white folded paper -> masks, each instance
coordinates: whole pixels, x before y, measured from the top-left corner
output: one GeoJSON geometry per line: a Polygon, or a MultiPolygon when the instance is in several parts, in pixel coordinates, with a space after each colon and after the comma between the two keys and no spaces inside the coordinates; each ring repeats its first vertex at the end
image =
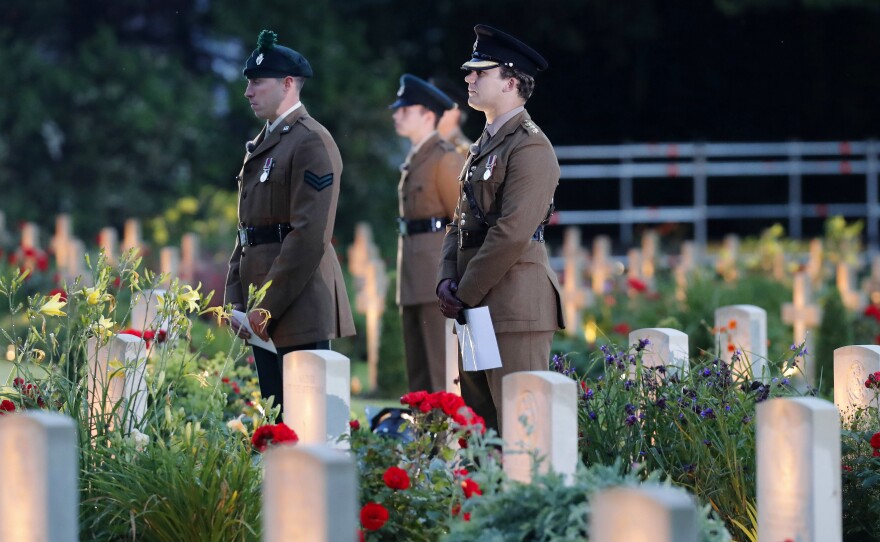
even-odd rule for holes
{"type": "Polygon", "coordinates": [[[230,316],[235,319],[238,324],[246,329],[250,332],[250,338],[246,341],[251,345],[256,346],[277,354],[277,351],[271,339],[267,341],[262,340],[254,331],[251,326],[249,321],[243,311],[233,310],[230,316]]]}
{"type": "Polygon", "coordinates": [[[497,368],[502,366],[498,345],[488,307],[479,307],[463,310],[466,324],[455,323],[462,359],[462,363],[464,371],[478,371],[497,368]]]}

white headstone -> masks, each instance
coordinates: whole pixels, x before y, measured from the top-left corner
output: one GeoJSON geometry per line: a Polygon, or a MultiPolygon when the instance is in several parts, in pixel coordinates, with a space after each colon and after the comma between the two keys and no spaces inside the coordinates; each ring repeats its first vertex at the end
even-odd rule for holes
{"type": "Polygon", "coordinates": [[[527,483],[531,481],[534,455],[542,460],[538,472],[546,472],[550,469],[561,474],[568,480],[572,480],[578,459],[577,444],[577,383],[569,377],[550,371],[526,371],[512,373],[504,376],[502,381],[503,415],[502,428],[504,460],[504,471],[511,479],[527,483]]]}
{"type": "Polygon", "coordinates": [[[809,258],[807,264],[807,272],[811,279],[812,283],[816,286],[820,285],[823,278],[824,265],[823,256],[823,244],[822,239],[814,238],[809,242],[809,258]]]}
{"type": "Polygon", "coordinates": [[[39,226],[31,222],[25,222],[21,228],[21,239],[20,246],[23,248],[33,248],[35,249],[40,248],[39,237],[39,226]]]}
{"type": "Polygon", "coordinates": [[[627,251],[627,279],[635,279],[644,282],[644,278],[642,275],[642,254],[640,249],[636,248],[632,248],[627,251]]]}
{"type": "Polygon", "coordinates": [[[611,241],[608,236],[600,235],[594,238],[590,266],[593,293],[597,295],[604,295],[611,279],[612,271],[612,264],[610,254],[611,241]]]}
{"type": "Polygon", "coordinates": [[[388,280],[384,261],[380,258],[375,258],[366,262],[362,275],[363,286],[356,295],[356,310],[366,315],[366,333],[368,376],[368,390],[376,390],[378,377],[378,365],[381,335],[381,323],[385,308],[388,280]]]}
{"type": "Polygon", "coordinates": [[[67,255],[67,263],[62,277],[68,284],[72,284],[78,276],[84,283],[91,283],[91,280],[85,269],[85,246],[82,240],[75,238],[71,238],[68,244],[67,255]]]}
{"type": "Polygon", "coordinates": [[[367,223],[363,222],[356,223],[354,241],[349,248],[347,253],[348,257],[349,272],[355,277],[361,277],[365,274],[368,261],[377,257],[378,250],[373,241],[371,226],[367,223]]]}
{"type": "MultiPolygon", "coordinates": [[[[796,346],[806,342],[807,354],[803,358],[801,369],[808,385],[815,386],[815,381],[814,334],[808,332],[818,327],[821,321],[822,311],[820,307],[812,302],[811,295],[811,282],[809,276],[806,272],[799,272],[794,275],[793,284],[793,302],[784,304],[782,308],[782,321],[793,326],[793,342],[796,346]]],[[[786,374],[790,376],[799,377],[794,372],[786,374]]]]}
{"type": "Polygon", "coordinates": [[[182,236],[181,241],[181,259],[179,273],[180,280],[184,283],[192,285],[196,283],[200,258],[200,245],[199,236],[194,233],[187,233],[182,236]]]}
{"type": "Polygon", "coordinates": [[[51,247],[54,253],[56,263],[56,267],[60,273],[65,274],[70,261],[69,252],[72,239],[72,224],[70,215],[65,213],[56,216],[56,224],[55,233],[51,241],[51,247]]]}
{"type": "Polygon", "coordinates": [[[615,487],[600,491],[591,499],[590,530],[590,542],[697,542],[699,537],[697,508],[691,496],[685,490],[675,487],[643,486],[641,487],[615,487]]]}
{"type": "Polygon", "coordinates": [[[869,302],[875,304],[875,305],[880,304],[880,254],[875,254],[871,260],[870,275],[862,280],[862,290],[869,302]]]}
{"type": "MultiPolygon", "coordinates": [[[[835,349],[833,362],[834,366],[834,401],[842,416],[846,418],[854,414],[856,409],[872,406],[876,408],[880,406],[877,402],[875,390],[866,388],[865,383],[870,375],[880,370],[880,346],[874,345],[851,345],[835,349]]],[[[826,380],[830,375],[825,375],[826,380]]]]}
{"type": "Polygon", "coordinates": [[[864,295],[856,289],[856,284],[855,274],[851,267],[846,262],[841,262],[837,264],[836,273],[836,284],[841,296],[844,306],[851,311],[860,311],[866,306],[866,299],[864,295]]]}
{"type": "Polygon", "coordinates": [[[641,275],[648,285],[653,288],[659,254],[658,246],[659,242],[658,234],[654,229],[644,231],[642,235],[641,243],[642,261],[642,266],[641,275]]]}
{"type": "MultiPolygon", "coordinates": [[[[643,350],[642,359],[642,366],[646,368],[650,367],[665,366],[668,374],[676,374],[678,370],[686,374],[689,369],[689,355],[688,336],[683,332],[670,328],[645,328],[632,331],[629,335],[629,344],[632,345],[645,340],[649,341],[643,350]]],[[[632,378],[635,374],[636,366],[630,365],[630,374],[632,378]]]]}
{"type": "Polygon", "coordinates": [[[717,333],[716,337],[720,351],[720,359],[731,364],[734,351],[739,349],[742,353],[741,359],[733,365],[735,372],[744,372],[750,368],[753,378],[760,378],[767,367],[767,315],[765,310],[759,307],[751,305],[731,305],[715,309],[715,326],[717,333]]]}
{"type": "Polygon", "coordinates": [[[110,338],[106,345],[100,346],[96,337],[88,340],[88,354],[89,364],[88,385],[89,399],[92,415],[113,427],[123,427],[126,432],[139,424],[146,411],[148,391],[145,377],[147,356],[146,343],[139,337],[128,334],[119,334],[110,338]]]}
{"type": "Polygon", "coordinates": [[[357,539],[358,497],[358,482],[354,459],[349,455],[324,445],[310,445],[299,444],[273,446],[264,456],[265,470],[262,487],[263,517],[263,542],[322,542],[353,541],[357,539]]]}
{"type": "Polygon", "coordinates": [[[99,249],[104,252],[106,261],[111,264],[116,263],[117,259],[117,247],[118,243],[117,238],[117,233],[115,229],[111,227],[107,227],[100,230],[98,239],[99,249]]]}
{"type": "Polygon", "coordinates": [[[349,432],[350,407],[350,363],[348,358],[336,352],[328,350],[294,351],[285,355],[283,359],[284,423],[295,431],[303,443],[312,444],[325,444],[342,448],[348,446],[347,442],[336,442],[340,436],[349,432]]]}
{"type": "Polygon", "coordinates": [[[841,471],[840,419],[838,409],[828,401],[812,397],[768,399],[757,406],[756,418],[758,541],[840,542],[842,538],[841,471]]]}
{"type": "Polygon", "coordinates": [[[716,264],[716,269],[719,275],[723,277],[725,281],[735,281],[738,277],[738,265],[739,237],[733,234],[729,234],[724,237],[723,244],[719,258],[716,264]]]}
{"type": "Polygon", "coordinates": [[[142,247],[141,225],[139,219],[126,219],[124,226],[123,241],[121,247],[122,252],[124,253],[131,249],[136,249],[137,253],[141,251],[142,247]]]}
{"type": "Polygon", "coordinates": [[[456,336],[453,332],[454,326],[454,319],[446,319],[445,324],[445,391],[452,394],[461,395],[459,379],[459,366],[458,362],[459,354],[459,344],[456,336]]]}
{"type": "Polygon", "coordinates": [[[681,252],[678,264],[674,270],[674,275],[676,286],[676,299],[682,302],[686,300],[686,294],[689,278],[696,268],[698,259],[696,244],[692,241],[684,241],[681,246],[681,252]]]}
{"type": "Polygon", "coordinates": [[[168,331],[171,323],[169,318],[161,319],[159,315],[159,297],[167,294],[167,291],[163,289],[151,289],[133,293],[131,315],[131,327],[140,331],[162,329],[168,331]]]}
{"type": "Polygon", "coordinates": [[[576,227],[570,227],[565,230],[563,247],[564,261],[565,261],[563,290],[562,294],[566,325],[566,334],[575,335],[579,334],[583,326],[582,319],[582,309],[588,306],[590,301],[589,297],[590,293],[583,283],[583,276],[586,259],[586,254],[581,245],[580,229],[576,227]]]}
{"type": "Polygon", "coordinates": [[[73,419],[57,412],[30,411],[0,416],[0,480],[0,540],[20,542],[77,542],[79,533],[79,505],[77,428],[73,419]]]}
{"type": "Polygon", "coordinates": [[[175,278],[179,278],[179,272],[181,267],[180,262],[180,250],[176,247],[163,247],[160,251],[160,273],[168,275],[165,281],[166,284],[170,284],[175,278]]]}

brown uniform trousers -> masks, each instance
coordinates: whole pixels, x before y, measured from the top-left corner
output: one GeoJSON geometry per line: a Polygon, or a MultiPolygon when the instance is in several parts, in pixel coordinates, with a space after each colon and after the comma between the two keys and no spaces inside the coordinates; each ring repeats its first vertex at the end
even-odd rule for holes
{"type": "Polygon", "coordinates": [[[547,370],[554,331],[564,326],[556,273],[550,268],[545,244],[532,238],[538,227],[546,217],[560,176],[558,163],[549,140],[523,111],[506,122],[484,147],[469,155],[459,180],[469,179],[474,189],[474,197],[491,224],[482,245],[459,250],[459,231],[478,231],[486,229],[474,216],[463,190],[460,191],[455,217],[445,236],[438,282],[448,278],[458,282],[457,296],[469,307],[488,306],[498,341],[503,367],[486,371],[471,372],[459,371],[464,400],[478,413],[485,418],[488,426],[500,429],[503,402],[501,380],[507,374],[518,371],[547,370]]]}
{"type": "MultiPolygon", "coordinates": [[[[268,331],[277,348],[284,348],[321,342],[355,334],[354,324],[339,262],[331,242],[339,193],[342,162],[337,146],[328,131],[301,107],[288,115],[268,136],[265,127],[254,142],[255,148],[246,155],[238,177],[239,189],[238,214],[239,225],[254,226],[288,224],[294,228],[282,241],[243,247],[238,238],[230,258],[224,300],[242,311],[246,308],[249,285],[260,287],[268,281],[272,281],[265,297],[258,307],[269,311],[271,318],[268,331]],[[260,181],[266,167],[270,167],[268,177],[260,181]]],[[[273,395],[280,401],[280,393],[266,393],[266,385],[280,391],[281,382],[268,382],[261,374],[260,381],[264,396],[273,395]]]]}
{"type": "MultiPolygon", "coordinates": [[[[443,230],[401,236],[398,243],[396,300],[400,308],[407,367],[409,391],[425,390],[433,392],[445,389],[445,319],[437,306],[434,279],[439,261],[444,235],[443,230]]],[[[464,160],[449,143],[443,141],[435,131],[401,167],[401,177],[398,187],[400,216],[407,220],[421,220],[431,218],[452,219],[458,195],[458,176],[464,160]]]]}

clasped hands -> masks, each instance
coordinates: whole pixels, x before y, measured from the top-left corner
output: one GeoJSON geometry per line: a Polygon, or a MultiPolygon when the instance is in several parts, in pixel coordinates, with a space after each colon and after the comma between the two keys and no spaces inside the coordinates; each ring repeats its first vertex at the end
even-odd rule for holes
{"type": "Polygon", "coordinates": [[[456,319],[459,323],[464,324],[463,309],[468,308],[456,295],[458,287],[457,282],[451,279],[445,279],[440,282],[437,289],[437,293],[439,300],[440,309],[444,316],[448,318],[456,319]]]}

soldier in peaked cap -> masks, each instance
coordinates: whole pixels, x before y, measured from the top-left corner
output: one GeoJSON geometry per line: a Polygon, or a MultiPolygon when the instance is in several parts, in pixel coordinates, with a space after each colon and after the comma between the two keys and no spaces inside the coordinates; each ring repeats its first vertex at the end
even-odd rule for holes
{"type": "MultiPolygon", "coordinates": [[[[258,338],[273,340],[277,353],[254,346],[254,354],[262,397],[274,397],[274,404],[283,406],[282,357],[287,353],[298,350],[329,349],[331,339],[355,334],[353,320],[340,266],[331,242],[339,193],[342,163],[339,151],[330,133],[308,114],[299,97],[305,80],[313,75],[311,65],[300,53],[278,44],[275,33],[265,30],[260,33],[257,47],[247,60],[243,73],[247,80],[245,95],[255,115],[266,123],[254,140],[247,143],[243,165],[236,179],[239,191],[238,210],[239,229],[229,266],[225,291],[225,302],[246,313],[245,318],[258,338]],[[269,285],[262,301],[257,304],[248,299],[249,286],[260,288],[269,285]]],[[[250,338],[250,332],[234,318],[231,325],[244,338],[250,338]]]]}
{"type": "Polygon", "coordinates": [[[445,228],[452,218],[458,198],[458,176],[464,161],[451,144],[443,140],[436,130],[442,114],[454,106],[454,102],[436,87],[409,73],[401,77],[397,100],[389,106],[393,111],[394,126],[398,134],[411,142],[411,149],[402,165],[398,190],[400,215],[398,219],[400,233],[397,256],[397,284],[396,299],[400,309],[406,358],[409,391],[444,391],[446,386],[445,363],[445,318],[437,311],[434,278],[439,260],[445,228]]]}
{"type": "Polygon", "coordinates": [[[467,102],[468,96],[464,85],[454,83],[448,79],[441,77],[429,78],[429,82],[449,96],[454,102],[454,106],[443,113],[438,124],[438,131],[441,137],[455,146],[457,152],[466,157],[473,142],[465,136],[462,130],[462,125],[467,121],[467,102]]]}
{"type": "Polygon", "coordinates": [[[557,277],[550,267],[543,239],[543,228],[549,218],[560,171],[551,143],[523,107],[534,89],[534,76],[548,66],[546,60],[532,48],[512,36],[486,25],[477,25],[472,57],[461,66],[465,70],[469,105],[486,115],[486,127],[481,137],[471,148],[461,175],[458,207],[445,236],[436,288],[442,313],[449,318],[459,317],[462,309],[488,305],[497,339],[503,367],[496,369],[460,373],[462,394],[466,402],[493,427],[502,431],[502,377],[516,371],[547,370],[554,332],[564,326],[557,277]]]}

